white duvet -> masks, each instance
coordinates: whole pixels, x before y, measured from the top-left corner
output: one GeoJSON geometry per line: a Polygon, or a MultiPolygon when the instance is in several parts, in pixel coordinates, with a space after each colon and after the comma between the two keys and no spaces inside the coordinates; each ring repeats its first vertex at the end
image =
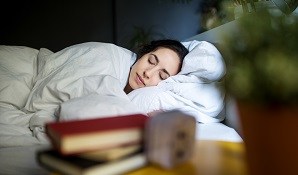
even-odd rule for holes
{"type": "MultiPolygon", "coordinates": [[[[136,90],[127,95],[122,91],[126,84],[130,68],[137,56],[127,49],[106,43],[90,42],[71,46],[55,53],[45,48],[38,50],[27,47],[15,46],[0,46],[0,147],[32,145],[48,143],[48,141],[44,133],[44,124],[49,121],[60,120],[78,119],[136,113],[146,113],[158,110],[165,110],[179,109],[196,117],[197,121],[201,123],[217,123],[223,120],[222,110],[224,105],[224,94],[220,91],[218,82],[225,73],[223,61],[220,54],[211,43],[195,41],[184,43],[191,52],[184,61],[182,70],[179,74],[164,81],[155,87],[148,87],[136,90]],[[200,55],[201,60],[195,58],[200,55]]],[[[209,132],[204,135],[201,127],[199,135],[202,138],[208,138],[209,132]]],[[[241,140],[233,133],[232,137],[241,140]]],[[[213,135],[212,138],[220,138],[213,135]]]]}
{"type": "Polygon", "coordinates": [[[135,54],[126,49],[111,44],[90,42],[72,46],[55,53],[45,49],[36,50],[26,47],[17,47],[1,46],[1,104],[0,129],[1,133],[0,138],[0,146],[8,146],[27,145],[47,142],[44,132],[44,124],[49,121],[69,119],[69,115],[73,118],[81,118],[79,111],[91,112],[89,117],[123,114],[140,112],[133,104],[123,90],[126,83],[130,67],[135,60],[135,54]],[[93,106],[97,108],[97,113],[88,110],[93,106]],[[59,117],[60,106],[63,102],[63,104],[60,108],[64,110],[59,117]],[[67,107],[68,113],[63,109],[67,107]],[[67,102],[64,107],[64,102],[67,102]],[[77,105],[78,102],[82,104],[77,105]]]}

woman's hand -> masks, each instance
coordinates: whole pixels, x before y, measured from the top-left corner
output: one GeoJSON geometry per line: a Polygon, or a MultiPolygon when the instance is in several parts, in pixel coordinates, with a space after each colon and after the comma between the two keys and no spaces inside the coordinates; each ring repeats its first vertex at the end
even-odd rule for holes
{"type": "Polygon", "coordinates": [[[165,112],[162,110],[157,110],[153,111],[146,114],[150,117],[153,117],[160,113],[165,112]]]}

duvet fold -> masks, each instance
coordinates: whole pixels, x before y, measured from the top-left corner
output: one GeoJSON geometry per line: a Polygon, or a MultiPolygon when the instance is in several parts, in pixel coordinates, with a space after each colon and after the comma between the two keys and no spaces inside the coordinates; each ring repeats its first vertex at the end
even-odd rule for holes
{"type": "MultiPolygon", "coordinates": [[[[38,51],[33,49],[35,55],[31,54],[29,58],[34,56],[37,59],[36,64],[27,68],[36,70],[36,74],[32,76],[32,88],[28,94],[25,105],[12,109],[30,115],[22,125],[23,128],[26,128],[33,138],[32,144],[41,143],[47,143],[47,139],[44,133],[44,124],[50,121],[63,120],[63,117],[68,116],[68,119],[77,119],[79,115],[73,115],[73,118],[69,118],[70,114],[66,115],[67,111],[72,114],[71,111],[80,108],[87,113],[91,106],[82,105],[78,106],[76,104],[64,106],[63,111],[64,116],[60,116],[61,109],[60,105],[70,100],[75,101],[79,101],[80,97],[89,96],[99,97],[97,105],[101,106],[99,103],[106,107],[105,101],[118,103],[117,108],[106,108],[103,114],[108,115],[112,115],[120,114],[126,110],[126,114],[136,107],[125,108],[129,102],[131,107],[133,105],[123,90],[126,84],[131,65],[135,62],[136,56],[134,53],[124,48],[108,43],[88,42],[68,47],[58,52],[54,53],[47,49],[43,48],[38,51]]],[[[20,143],[15,142],[7,136],[2,135],[1,140],[5,141],[7,145],[13,145],[17,146],[20,143]]],[[[12,116],[5,116],[9,123],[17,128],[21,120],[17,123],[12,116]]],[[[92,117],[92,111],[89,111],[89,117],[92,117]]],[[[9,47],[6,48],[18,48],[13,46],[9,47]]],[[[17,64],[17,59],[14,64],[17,64]]]]}

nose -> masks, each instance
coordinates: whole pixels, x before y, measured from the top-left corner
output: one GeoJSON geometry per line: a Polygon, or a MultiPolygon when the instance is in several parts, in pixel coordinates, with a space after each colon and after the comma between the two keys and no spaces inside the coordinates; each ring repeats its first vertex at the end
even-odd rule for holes
{"type": "Polygon", "coordinates": [[[152,78],[152,76],[154,73],[154,69],[146,69],[143,73],[143,77],[149,79],[151,76],[152,78]]]}

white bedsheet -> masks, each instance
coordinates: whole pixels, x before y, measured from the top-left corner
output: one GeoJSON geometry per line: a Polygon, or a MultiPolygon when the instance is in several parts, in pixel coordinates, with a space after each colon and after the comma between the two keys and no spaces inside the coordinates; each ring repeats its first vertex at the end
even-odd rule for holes
{"type": "Polygon", "coordinates": [[[40,166],[36,159],[36,152],[39,150],[47,149],[48,147],[49,146],[41,145],[32,145],[30,146],[21,146],[11,147],[1,148],[0,151],[0,170],[1,170],[0,174],[3,175],[48,175],[52,173],[40,166]]]}

